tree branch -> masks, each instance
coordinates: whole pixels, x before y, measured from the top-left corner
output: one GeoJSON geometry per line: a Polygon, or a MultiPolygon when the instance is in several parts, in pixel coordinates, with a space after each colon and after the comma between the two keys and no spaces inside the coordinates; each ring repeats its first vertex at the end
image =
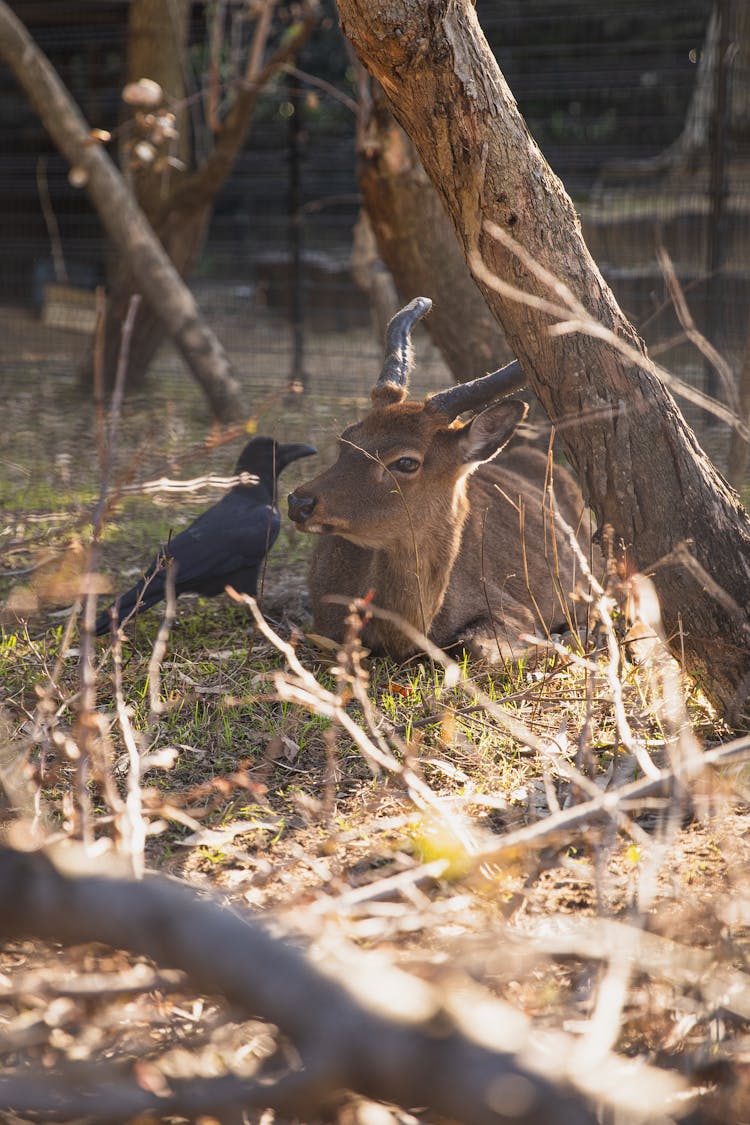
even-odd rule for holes
{"type": "MultiPolygon", "coordinates": [[[[404,1106],[428,1105],[441,1115],[473,1125],[492,1125],[511,1120],[518,1125],[593,1125],[597,1117],[575,1085],[579,1080],[609,1100],[621,1091],[638,1095],[644,1106],[668,1105],[681,1084],[671,1075],[609,1056],[593,1075],[573,1075],[572,1040],[562,1034],[552,1048],[557,1065],[550,1079],[550,1056],[533,1046],[524,1017],[503,1004],[465,982],[454,997],[391,967],[376,966],[371,958],[352,952],[343,960],[328,955],[319,969],[294,949],[224,907],[196,896],[175,882],[153,877],[140,882],[98,877],[69,878],[59,872],[45,856],[0,848],[0,937],[31,938],[72,943],[94,941],[129,950],[185,972],[198,990],[222,994],[240,1011],[269,1021],[294,1040],[304,1067],[257,1096],[257,1089],[228,1076],[214,1087],[214,1098],[277,1105],[298,1116],[319,1111],[332,1096],[345,1089],[404,1106]],[[514,1057],[523,1050],[523,1064],[514,1057]]],[[[28,1104],[40,1109],[50,1090],[39,1086],[28,1104]]],[[[145,1102],[133,1103],[133,1089],[118,1092],[137,1113],[145,1102]]],[[[59,1117],[69,1112],[63,1097],[56,1107],[59,1117]]],[[[71,1098],[69,1110],[80,1113],[81,1099],[71,1098]]],[[[18,1083],[20,1076],[6,1076],[6,1082],[18,1083]]]]}
{"type": "MultiPolygon", "coordinates": [[[[272,78],[293,58],[301,51],[311,34],[319,15],[318,0],[305,0],[301,17],[293,27],[287,31],[273,55],[261,66],[259,62],[260,47],[258,37],[254,42],[245,78],[236,84],[236,100],[217,133],[213,150],[200,167],[191,175],[183,178],[166,205],[166,211],[170,213],[188,206],[192,208],[209,203],[230,173],[238,153],[246,140],[259,97],[272,78]]],[[[261,15],[260,31],[268,35],[268,26],[263,16],[269,11],[268,5],[261,15]]]]}

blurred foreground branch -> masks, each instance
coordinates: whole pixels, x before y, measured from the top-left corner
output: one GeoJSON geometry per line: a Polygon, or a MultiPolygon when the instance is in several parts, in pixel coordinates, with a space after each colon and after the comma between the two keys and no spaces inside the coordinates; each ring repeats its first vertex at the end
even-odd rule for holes
{"type": "Polygon", "coordinates": [[[177,883],[154,877],[138,883],[122,879],[64,875],[44,856],[0,848],[0,937],[51,940],[72,944],[96,940],[183,970],[198,990],[223,994],[237,1010],[269,1020],[294,1041],[302,1065],[274,1083],[245,1082],[234,1076],[177,1083],[160,1096],[125,1078],[106,1086],[97,1068],[76,1066],[44,1078],[6,1073],[0,1082],[0,1101],[18,1111],[55,1112],[58,1119],[81,1114],[111,1119],[149,1110],[163,1115],[211,1106],[213,1112],[230,1104],[273,1106],[286,1113],[310,1116],[345,1089],[404,1106],[424,1105],[449,1118],[481,1125],[511,1120],[522,1125],[592,1123],[597,1119],[586,1097],[611,1099],[625,1091],[636,1120],[673,1109],[670,1102],[679,1095],[680,1081],[674,1076],[609,1055],[598,1062],[594,1073],[576,1073],[575,1039],[556,1033],[543,1047],[531,1041],[525,1017],[465,980],[454,992],[445,992],[352,950],[344,958],[327,954],[320,969],[300,953],[217,903],[200,899],[177,883]]]}

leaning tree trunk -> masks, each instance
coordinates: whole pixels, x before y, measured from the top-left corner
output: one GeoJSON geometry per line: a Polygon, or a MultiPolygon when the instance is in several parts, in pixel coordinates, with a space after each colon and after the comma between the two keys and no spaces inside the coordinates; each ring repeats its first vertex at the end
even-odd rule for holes
{"type": "Polygon", "coordinates": [[[374,231],[380,253],[405,301],[428,291],[434,304],[425,326],[458,383],[469,380],[498,367],[511,358],[505,338],[475,282],[439,196],[422,167],[410,139],[393,118],[380,87],[375,85],[369,106],[365,108],[358,144],[359,181],[364,203],[374,231]]]}
{"type": "MultiPolygon", "coordinates": [[[[163,109],[173,113],[176,137],[162,144],[161,158],[146,162],[133,160],[134,144],[140,136],[136,121],[142,114],[135,108],[128,130],[122,131],[119,154],[136,199],[181,278],[188,278],[203,247],[212,209],[214,184],[201,194],[183,192],[190,181],[193,158],[193,126],[186,82],[186,64],[190,9],[190,0],[132,0],[128,10],[127,81],[136,84],[145,76],[158,83],[165,95],[163,109]],[[167,150],[172,162],[164,164],[164,155],[167,150]]],[[[104,371],[113,377],[121,347],[121,332],[132,296],[139,288],[129,260],[118,253],[108,255],[107,300],[104,329],[104,371]]],[[[132,388],[143,384],[153,358],[165,336],[158,308],[148,301],[140,302],[128,342],[126,382],[132,388]]],[[[84,383],[91,379],[92,355],[81,373],[84,383]]]]}
{"type": "MultiPolygon", "coordinates": [[[[190,277],[195,261],[202,249],[212,208],[207,205],[200,209],[185,213],[176,209],[153,229],[177,275],[184,280],[190,277]]],[[[113,381],[121,346],[122,329],[133,294],[140,291],[140,284],[132,269],[130,261],[116,253],[109,270],[104,331],[103,368],[109,384],[113,381]]],[[[144,385],[151,364],[165,337],[165,328],[158,305],[148,301],[139,304],[127,349],[126,383],[133,390],[144,385]]],[[[92,378],[95,349],[94,345],[81,371],[82,386],[89,386],[92,378]]]]}
{"type": "Polygon", "coordinates": [[[643,355],[643,345],[619,308],[586,248],[574,206],[533,141],[482,33],[471,0],[337,0],[343,26],[368,71],[382,84],[394,113],[413,140],[425,169],[440,193],[467,256],[479,254],[493,275],[533,295],[526,304],[483,283],[485,296],[551,419],[559,424],[564,444],[601,527],[611,525],[630,565],[645,571],[662,560],[655,576],[667,632],[677,650],[682,644],[689,670],[697,675],[712,700],[730,715],[738,715],[750,691],[750,517],[701,450],[670,395],[649,368],[624,359],[609,341],[589,335],[550,332],[554,319],[539,303],[559,295],[529,264],[533,260],[559,279],[602,325],[643,355]],[[694,558],[686,564],[670,554],[687,540],[694,558]],[[490,236],[485,220],[492,220],[504,234],[499,240],[490,236]],[[505,236],[512,236],[527,257],[523,260],[505,236]]]}
{"type": "Polygon", "coordinates": [[[47,59],[6,4],[0,0],[0,59],[9,66],[56,146],[78,174],[118,252],[130,262],[140,291],[158,312],[164,326],[206,394],[214,416],[223,421],[236,420],[244,415],[239,387],[232,375],[228,359],[220,343],[201,318],[193,296],[182,282],[118,171],[102,147],[93,139],[89,128],[71,97],[47,59]]]}

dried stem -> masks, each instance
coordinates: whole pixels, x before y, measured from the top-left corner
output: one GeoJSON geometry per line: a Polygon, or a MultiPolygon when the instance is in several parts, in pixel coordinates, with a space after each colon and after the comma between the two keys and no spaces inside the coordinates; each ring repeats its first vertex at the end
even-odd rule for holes
{"type": "Polygon", "coordinates": [[[548,314],[558,322],[549,328],[550,335],[562,335],[577,332],[607,341],[614,350],[634,365],[648,371],[674,393],[724,421],[746,440],[750,440],[750,427],[730,409],[697,389],[688,385],[611,331],[590,315],[567,287],[542,266],[514,239],[496,224],[486,220],[483,228],[515,256],[559,298],[557,302],[531,294],[499,278],[486,265],[477,250],[469,255],[469,262],[472,272],[483,284],[504,296],[548,314]]]}
{"type": "Polygon", "coordinates": [[[657,260],[668,288],[674,309],[685,335],[703,356],[709,361],[719,377],[728,404],[737,416],[744,421],[733,371],[730,366],[717,350],[698,329],[691,314],[682,288],[677,277],[671,257],[663,245],[658,245],[657,250],[657,260]]]}

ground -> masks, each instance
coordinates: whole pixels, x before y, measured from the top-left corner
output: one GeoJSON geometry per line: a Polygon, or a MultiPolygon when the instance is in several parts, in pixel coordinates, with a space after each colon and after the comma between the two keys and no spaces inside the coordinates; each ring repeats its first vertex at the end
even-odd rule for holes
{"type": "MultiPolygon", "coordinates": [[[[17,315],[7,321],[0,462],[2,619],[0,772],[21,814],[5,820],[5,840],[18,847],[83,838],[103,869],[132,843],[133,824],[121,813],[134,742],[141,769],[138,824],[146,824],[145,864],[231,902],[306,948],[345,943],[386,956],[403,968],[450,991],[461,975],[523,1012],[537,1026],[584,1038],[598,1034],[609,979],[627,962],[626,987],[610,1005],[607,1048],[684,1075],[693,1121],[746,1121],[749,1107],[743,1070],[750,1013],[748,874],[750,816],[742,767],[706,774],[671,799],[635,800],[612,818],[593,814],[563,832],[550,830],[561,816],[613,786],[641,779],[644,754],[660,765],[729,737],[692,685],[653,662],[576,665],[557,655],[489,676],[462,663],[454,680],[439,664],[364,659],[363,674],[351,678],[357,645],[341,653],[311,638],[304,574],[310,542],[285,525],[268,562],[260,602],[266,619],[318,685],[319,707],[298,705],[302,684],[273,640],[255,628],[246,608],[218,599],[183,598],[165,653],[152,660],[162,615],[151,610],[119,644],[95,642],[92,737],[83,734],[81,664],[88,651],[69,612],[91,542],[93,514],[101,497],[94,410],[75,382],[75,344],[17,315]],[[323,713],[326,698],[363,734],[359,741],[323,713]],[[529,732],[536,749],[507,730],[506,715],[529,732]],[[81,746],[91,754],[90,780],[80,783],[81,746]]],[[[246,1073],[278,1048],[276,1030],[234,1019],[221,1003],[123,953],[14,940],[0,947],[0,1073],[52,1071],[71,1060],[140,1061],[139,1082],[149,1087],[190,1074],[246,1073]]],[[[178,531],[218,493],[206,489],[187,498],[122,489],[158,479],[229,473],[246,432],[223,445],[208,425],[200,394],[172,362],[166,361],[149,390],[124,402],[96,572],[115,590],[129,583],[171,529],[178,531]]],[[[259,351],[253,358],[250,429],[317,444],[326,463],[340,424],[361,409],[363,389],[319,383],[303,398],[287,398],[277,361],[259,351]]],[[[313,363],[335,373],[335,340],[320,338],[312,348],[313,363]]],[[[372,1120],[360,1102],[337,1111],[344,1120],[372,1120]]],[[[301,461],[282,478],[286,490],[311,472],[301,461]]],[[[676,1107],[654,1106],[653,1119],[667,1120],[676,1107]]],[[[2,1120],[30,1119],[8,1111],[2,1120]]]]}

